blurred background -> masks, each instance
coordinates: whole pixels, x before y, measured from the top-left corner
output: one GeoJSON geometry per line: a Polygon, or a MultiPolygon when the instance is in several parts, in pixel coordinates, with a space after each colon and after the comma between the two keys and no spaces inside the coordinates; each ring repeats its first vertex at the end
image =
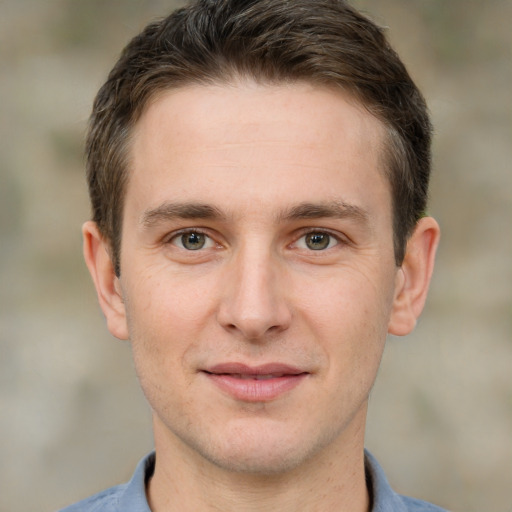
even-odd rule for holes
{"type": "MultiPolygon", "coordinates": [[[[2,0],[0,8],[0,512],[51,511],[129,478],[137,462],[152,446],[149,411],[136,382],[128,345],[109,337],[81,256],[80,225],[90,215],[83,172],[82,141],[93,97],[125,43],[149,21],[165,14],[179,2],[152,0],[2,0]]],[[[429,302],[416,331],[406,339],[390,339],[370,405],[367,445],[384,467],[395,490],[433,501],[455,512],[511,512],[512,475],[512,59],[511,0],[360,0],[353,3],[388,28],[390,38],[428,99],[436,128],[431,210],[442,226],[443,236],[429,302]]]]}

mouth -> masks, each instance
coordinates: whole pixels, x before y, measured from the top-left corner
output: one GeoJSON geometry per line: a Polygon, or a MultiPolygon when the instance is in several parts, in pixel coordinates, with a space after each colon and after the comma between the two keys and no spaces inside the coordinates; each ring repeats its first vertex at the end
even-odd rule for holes
{"type": "Polygon", "coordinates": [[[278,363],[273,363],[257,366],[250,366],[239,363],[223,363],[206,369],[202,371],[213,384],[225,394],[238,401],[253,402],[266,402],[275,400],[295,388],[308,376],[309,372],[289,365],[278,363]]]}
{"type": "Polygon", "coordinates": [[[246,380],[268,380],[276,378],[281,378],[285,376],[287,374],[272,374],[260,375],[240,374],[223,374],[226,375],[230,375],[231,377],[246,380]]]}

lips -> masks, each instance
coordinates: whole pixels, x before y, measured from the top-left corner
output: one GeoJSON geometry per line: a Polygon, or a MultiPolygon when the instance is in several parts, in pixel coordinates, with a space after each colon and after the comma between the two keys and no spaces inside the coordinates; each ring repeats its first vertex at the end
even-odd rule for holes
{"type": "Polygon", "coordinates": [[[280,378],[284,376],[284,374],[277,374],[257,375],[235,374],[231,374],[232,377],[242,379],[251,380],[267,380],[275,378],[280,378]]]}
{"type": "Polygon", "coordinates": [[[250,366],[239,363],[223,363],[208,368],[202,371],[212,383],[224,393],[239,401],[254,402],[261,402],[272,401],[289,392],[300,384],[309,373],[298,368],[280,363],[273,363],[257,366],[250,366]]]}

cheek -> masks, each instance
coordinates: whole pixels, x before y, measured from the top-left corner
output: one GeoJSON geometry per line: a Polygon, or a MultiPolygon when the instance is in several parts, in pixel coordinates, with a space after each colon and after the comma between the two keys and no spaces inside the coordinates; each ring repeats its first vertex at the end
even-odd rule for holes
{"type": "Polygon", "coordinates": [[[368,279],[368,273],[362,273],[354,269],[344,269],[342,274],[332,275],[325,279],[312,281],[300,292],[300,296],[304,297],[300,305],[299,317],[303,318],[308,329],[329,360],[330,370],[338,374],[352,374],[357,381],[363,375],[369,375],[377,371],[387,335],[387,328],[392,304],[393,294],[392,279],[368,279]]]}
{"type": "Polygon", "coordinates": [[[170,334],[174,334],[178,329],[186,330],[202,323],[202,318],[211,310],[213,297],[206,291],[214,289],[207,279],[191,276],[189,271],[185,270],[178,272],[163,268],[156,268],[152,271],[136,272],[137,277],[127,290],[127,295],[130,299],[127,305],[129,314],[132,319],[131,323],[132,329],[138,329],[142,326],[146,330],[159,329],[163,328],[170,334]]]}
{"type": "Polygon", "coordinates": [[[168,369],[182,365],[187,352],[193,349],[198,342],[200,332],[210,320],[211,316],[212,302],[211,298],[196,286],[191,286],[183,280],[166,278],[165,271],[153,275],[148,273],[140,274],[137,280],[129,288],[125,296],[130,298],[125,302],[129,332],[136,366],[139,368],[151,366],[150,371],[156,371],[160,368],[167,373],[168,369]]]}
{"type": "Polygon", "coordinates": [[[394,292],[394,277],[388,273],[380,272],[376,269],[343,268],[339,271],[306,280],[297,280],[292,292],[295,297],[301,297],[299,306],[302,314],[320,327],[337,330],[341,336],[344,332],[367,331],[372,339],[379,332],[386,334],[387,330],[387,325],[391,311],[394,292]]]}
{"type": "Polygon", "coordinates": [[[199,336],[197,336],[198,322],[192,316],[189,303],[179,298],[179,296],[160,284],[155,284],[152,296],[145,295],[141,289],[137,290],[139,300],[132,301],[127,306],[127,314],[133,360],[140,385],[152,409],[165,415],[167,411],[180,407],[184,391],[192,380],[192,375],[187,370],[187,353],[194,350],[199,336]]]}

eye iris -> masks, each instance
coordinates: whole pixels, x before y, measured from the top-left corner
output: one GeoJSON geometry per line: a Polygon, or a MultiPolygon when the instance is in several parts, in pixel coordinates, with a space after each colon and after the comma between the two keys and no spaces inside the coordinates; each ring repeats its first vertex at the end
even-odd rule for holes
{"type": "Polygon", "coordinates": [[[203,248],[205,244],[205,236],[201,233],[196,233],[186,233],[181,236],[181,240],[184,247],[189,250],[197,250],[203,248]]]}
{"type": "Polygon", "coordinates": [[[306,244],[309,249],[316,250],[321,250],[327,248],[329,244],[330,240],[330,235],[323,233],[311,233],[306,236],[306,244]]]}

